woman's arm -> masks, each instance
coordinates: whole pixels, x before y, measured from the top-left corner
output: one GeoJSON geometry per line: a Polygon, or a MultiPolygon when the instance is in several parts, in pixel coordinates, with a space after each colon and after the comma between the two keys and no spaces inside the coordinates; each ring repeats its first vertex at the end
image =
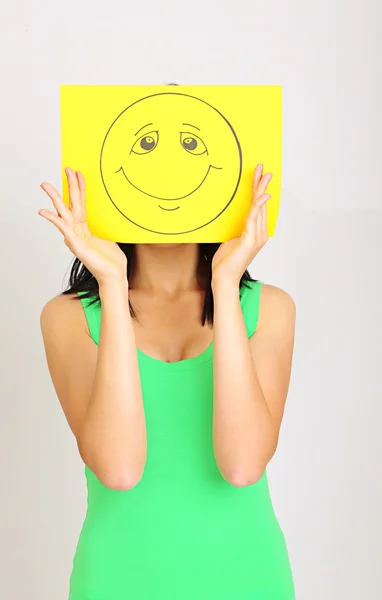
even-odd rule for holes
{"type": "Polygon", "coordinates": [[[261,477],[267,464],[276,450],[290,379],[295,327],[295,306],[291,297],[281,289],[263,284],[261,292],[260,311],[256,333],[248,340],[237,286],[223,280],[214,286],[214,401],[213,434],[215,456],[219,469],[226,480],[237,486],[244,486],[255,482],[261,477]]]}
{"type": "Polygon", "coordinates": [[[52,184],[45,182],[40,186],[50,196],[57,213],[42,208],[38,213],[54,224],[64,237],[64,242],[77,258],[84,264],[97,280],[102,305],[99,347],[90,337],[81,300],[74,300],[68,295],[61,295],[49,301],[42,310],[40,321],[49,369],[58,397],[70,426],[76,438],[81,457],[104,485],[116,489],[130,489],[141,479],[146,459],[146,431],[134,332],[128,302],[127,258],[116,243],[91,235],[86,220],[85,183],[83,175],[68,168],[66,172],[68,181],[70,202],[68,207],[52,184]]]}
{"type": "Polygon", "coordinates": [[[262,286],[258,326],[254,335],[248,340],[239,297],[239,284],[242,275],[268,240],[266,203],[271,196],[265,192],[272,176],[271,172],[263,175],[263,167],[260,163],[254,170],[251,207],[241,236],[220,245],[212,261],[212,287],[214,298],[214,399],[213,433],[215,457],[223,477],[234,485],[241,486],[253,483],[261,477],[267,464],[275,452],[289,384],[294,340],[295,318],[295,306],[291,297],[285,292],[272,286],[262,286]]]}
{"type": "Polygon", "coordinates": [[[128,282],[111,281],[100,286],[100,294],[102,306],[99,347],[95,344],[87,331],[85,315],[80,301],[63,296],[55,298],[46,304],[41,314],[41,326],[50,374],[60,402],[68,422],[76,438],[79,451],[83,460],[105,486],[115,489],[129,489],[138,483],[142,475],[146,458],[146,429],[134,333],[128,303],[128,282]]]}

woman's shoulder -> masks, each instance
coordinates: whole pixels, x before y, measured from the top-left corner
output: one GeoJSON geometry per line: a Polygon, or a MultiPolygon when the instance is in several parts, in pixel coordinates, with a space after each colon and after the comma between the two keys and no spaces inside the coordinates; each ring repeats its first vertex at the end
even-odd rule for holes
{"type": "Polygon", "coordinates": [[[261,286],[260,305],[259,316],[259,327],[269,323],[275,324],[284,321],[294,322],[296,311],[296,305],[292,296],[287,290],[271,284],[263,283],[261,286]]]}
{"type": "Polygon", "coordinates": [[[295,305],[293,298],[289,292],[284,289],[271,284],[263,283],[261,287],[261,293],[262,297],[266,302],[270,303],[274,303],[278,305],[289,306],[295,305]]]}
{"type": "Polygon", "coordinates": [[[75,298],[79,296],[75,293],[65,294],[60,293],[47,301],[42,307],[40,315],[40,324],[43,331],[54,330],[57,332],[60,330],[65,330],[69,325],[73,326],[77,323],[82,327],[85,321],[82,307],[80,301],[75,298]]]}
{"type": "Polygon", "coordinates": [[[249,338],[260,328],[262,329],[266,328],[268,323],[275,323],[286,319],[290,321],[294,319],[295,306],[292,297],[286,290],[259,280],[249,280],[242,286],[241,293],[241,298],[242,308],[249,338]]]}
{"type": "Polygon", "coordinates": [[[294,301],[290,293],[283,289],[274,285],[266,283],[260,280],[250,280],[245,282],[244,286],[242,288],[242,295],[244,296],[248,295],[251,296],[258,295],[262,302],[266,302],[267,304],[272,303],[276,305],[283,305],[290,306],[294,305],[294,301]]]}
{"type": "Polygon", "coordinates": [[[263,329],[273,324],[281,324],[286,321],[293,324],[295,317],[295,304],[291,294],[284,289],[260,280],[251,280],[246,282],[241,291],[241,303],[249,337],[252,337],[253,333],[260,328],[263,329]]]}
{"type": "Polygon", "coordinates": [[[78,293],[60,293],[46,301],[41,311],[41,314],[55,314],[64,312],[73,311],[73,307],[80,305],[81,303],[76,300],[76,297],[78,297],[78,293]]]}

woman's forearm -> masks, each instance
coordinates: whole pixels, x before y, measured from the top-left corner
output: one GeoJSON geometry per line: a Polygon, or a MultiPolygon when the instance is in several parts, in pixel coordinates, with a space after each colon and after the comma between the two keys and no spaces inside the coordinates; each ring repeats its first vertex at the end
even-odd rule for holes
{"type": "Polygon", "coordinates": [[[277,437],[270,413],[258,379],[248,339],[240,302],[238,283],[224,280],[213,285],[214,303],[214,393],[213,438],[215,457],[220,471],[224,478],[235,486],[247,485],[256,481],[260,478],[277,445],[277,437]]]}
{"type": "Polygon", "coordinates": [[[141,479],[146,459],[146,428],[134,331],[129,309],[127,281],[113,281],[101,284],[99,290],[102,306],[99,345],[95,378],[81,432],[79,439],[79,447],[82,457],[86,463],[106,486],[116,489],[127,489],[134,486],[141,479]]]}

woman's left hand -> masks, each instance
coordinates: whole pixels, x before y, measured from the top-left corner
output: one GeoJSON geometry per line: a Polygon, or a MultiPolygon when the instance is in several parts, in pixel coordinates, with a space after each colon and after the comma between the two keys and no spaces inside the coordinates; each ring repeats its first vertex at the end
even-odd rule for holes
{"type": "Polygon", "coordinates": [[[232,239],[221,244],[214,256],[212,262],[212,285],[218,280],[231,280],[238,285],[243,274],[258,253],[268,240],[266,202],[271,196],[265,192],[272,177],[271,173],[262,174],[263,166],[260,164],[255,167],[253,179],[251,208],[247,217],[245,228],[240,237],[232,239]]]}

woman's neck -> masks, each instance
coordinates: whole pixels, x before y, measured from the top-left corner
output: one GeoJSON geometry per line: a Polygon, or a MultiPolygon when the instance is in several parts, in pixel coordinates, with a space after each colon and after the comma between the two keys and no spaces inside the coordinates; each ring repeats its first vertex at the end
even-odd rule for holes
{"type": "Polygon", "coordinates": [[[161,292],[171,295],[176,294],[182,291],[199,289],[199,285],[196,274],[199,261],[199,244],[195,243],[186,244],[173,243],[175,244],[136,244],[135,249],[135,266],[133,276],[129,282],[129,287],[151,292],[161,292]]]}

